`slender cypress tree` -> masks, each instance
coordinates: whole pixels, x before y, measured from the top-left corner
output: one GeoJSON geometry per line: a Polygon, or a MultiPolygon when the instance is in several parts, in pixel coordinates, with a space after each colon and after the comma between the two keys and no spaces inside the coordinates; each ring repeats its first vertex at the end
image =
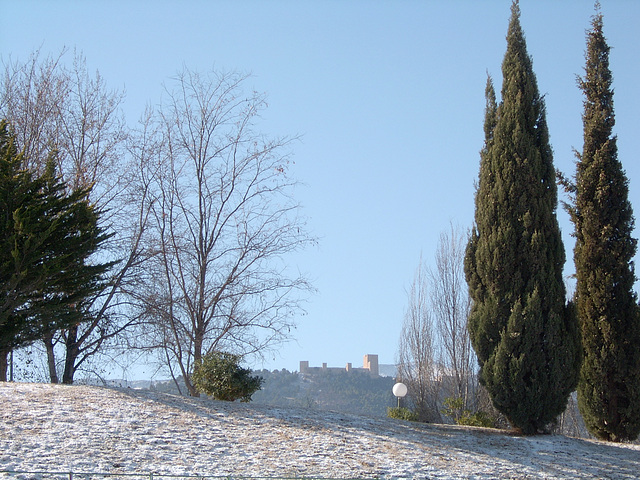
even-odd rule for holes
{"type": "Polygon", "coordinates": [[[598,438],[611,441],[634,440],[640,432],[640,320],[636,294],[632,291],[635,280],[633,258],[636,251],[636,240],[631,237],[634,225],[632,208],[628,200],[628,181],[617,157],[616,137],[612,135],[614,120],[612,77],[609,67],[609,47],[603,34],[602,14],[598,13],[592,19],[592,29],[588,32],[585,75],[578,83],[585,96],[583,117],[584,141],[582,154],[578,154],[574,193],[575,206],[568,209],[575,227],[576,303],[581,330],[584,357],[578,387],[578,404],[588,430],[598,438]]]}
{"type": "Polygon", "coordinates": [[[513,3],[507,37],[507,50],[502,64],[503,80],[500,104],[496,106],[495,94],[490,78],[487,84],[487,105],[485,115],[485,145],[481,152],[479,180],[476,196],[475,226],[466,251],[465,271],[473,303],[469,321],[470,335],[480,363],[480,380],[487,389],[496,408],[506,416],[514,427],[527,434],[543,431],[564,410],[569,395],[576,386],[579,359],[578,352],[578,335],[575,317],[566,303],[562,272],[565,256],[556,216],[557,190],[543,99],[540,95],[520,23],[520,9],[517,1],[513,3]]]}

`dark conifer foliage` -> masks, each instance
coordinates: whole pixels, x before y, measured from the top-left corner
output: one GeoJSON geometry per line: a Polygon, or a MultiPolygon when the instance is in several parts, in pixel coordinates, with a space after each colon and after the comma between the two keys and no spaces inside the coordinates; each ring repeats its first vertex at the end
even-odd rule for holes
{"type": "Polygon", "coordinates": [[[565,302],[565,289],[562,276],[565,255],[556,215],[557,193],[551,148],[549,142],[544,103],[539,91],[521,27],[519,5],[514,1],[507,36],[507,49],[502,65],[503,81],[500,104],[496,105],[495,93],[490,78],[486,86],[485,144],[482,150],[478,187],[476,193],[475,226],[467,248],[465,270],[473,305],[469,321],[470,335],[481,366],[480,377],[497,409],[505,415],[514,427],[527,434],[543,431],[564,410],[569,395],[576,385],[579,361],[578,335],[575,317],[565,302]]]}
{"type": "Polygon", "coordinates": [[[54,158],[50,159],[43,175],[38,176],[24,168],[23,156],[19,152],[6,122],[0,123],[0,381],[6,376],[6,353],[17,347],[28,344],[57,329],[71,326],[83,321],[83,302],[100,288],[103,275],[113,264],[92,264],[88,261],[107,237],[97,223],[99,214],[87,201],[88,190],[83,189],[67,192],[66,186],[55,173],[54,158]]]}
{"type": "Polygon", "coordinates": [[[636,294],[632,291],[635,280],[633,258],[636,251],[636,240],[631,236],[634,226],[633,211],[628,199],[628,181],[617,157],[616,137],[612,133],[614,118],[612,76],[609,66],[609,47],[604,36],[602,15],[598,13],[593,17],[591,30],[587,33],[587,43],[585,75],[578,83],[585,96],[583,117],[584,133],[583,151],[578,157],[572,205],[568,208],[575,226],[576,304],[581,330],[584,355],[578,388],[579,407],[589,431],[598,438],[613,441],[634,440],[640,432],[640,320],[636,294]]]}

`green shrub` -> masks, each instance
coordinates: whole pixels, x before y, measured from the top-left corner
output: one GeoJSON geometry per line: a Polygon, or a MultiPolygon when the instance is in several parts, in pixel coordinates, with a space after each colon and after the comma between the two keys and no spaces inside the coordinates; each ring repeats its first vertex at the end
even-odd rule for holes
{"type": "Polygon", "coordinates": [[[479,410],[472,414],[470,410],[464,408],[464,400],[460,397],[447,397],[444,402],[443,414],[453,419],[457,425],[474,426],[492,428],[496,428],[497,423],[495,419],[485,412],[480,410],[479,410]]]}
{"type": "Polygon", "coordinates": [[[405,407],[388,407],[387,412],[387,417],[391,418],[410,421],[418,421],[418,414],[405,407]]]}
{"type": "Polygon", "coordinates": [[[478,411],[472,414],[462,416],[457,422],[458,425],[462,425],[482,427],[491,428],[497,428],[496,420],[484,411],[478,411]]]}
{"type": "Polygon", "coordinates": [[[444,401],[444,407],[441,411],[441,413],[453,419],[456,424],[458,424],[460,419],[465,416],[469,416],[471,411],[464,409],[464,401],[462,397],[447,397],[444,401]]]}
{"type": "Polygon", "coordinates": [[[192,377],[193,384],[199,392],[212,396],[215,400],[232,401],[239,399],[243,402],[249,402],[253,394],[262,387],[263,378],[256,376],[251,376],[251,370],[239,367],[241,356],[225,352],[214,351],[207,354],[200,362],[195,365],[192,377]]]}

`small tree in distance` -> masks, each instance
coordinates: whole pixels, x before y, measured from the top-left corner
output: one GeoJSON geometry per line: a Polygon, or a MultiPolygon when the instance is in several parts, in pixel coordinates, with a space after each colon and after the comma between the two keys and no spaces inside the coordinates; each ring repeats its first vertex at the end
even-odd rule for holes
{"type": "Polygon", "coordinates": [[[233,401],[239,399],[243,402],[250,402],[253,394],[261,388],[263,380],[260,376],[251,376],[251,370],[239,366],[240,355],[223,352],[213,351],[205,355],[200,362],[195,365],[192,377],[193,384],[198,391],[211,396],[216,400],[233,401]]]}
{"type": "Polygon", "coordinates": [[[419,421],[426,422],[437,422],[441,420],[437,403],[439,395],[440,383],[438,379],[440,373],[437,360],[437,341],[433,318],[430,311],[427,268],[421,258],[408,295],[408,304],[401,332],[398,353],[398,379],[407,385],[409,392],[409,401],[413,403],[419,421]]]}
{"type": "Polygon", "coordinates": [[[449,231],[441,232],[435,257],[436,269],[429,272],[431,307],[434,313],[434,318],[439,341],[442,350],[440,362],[447,372],[447,379],[444,386],[446,394],[461,399],[465,408],[475,408],[476,392],[476,357],[470,341],[467,323],[471,303],[464,277],[464,259],[467,234],[459,228],[451,225],[449,231]]]}

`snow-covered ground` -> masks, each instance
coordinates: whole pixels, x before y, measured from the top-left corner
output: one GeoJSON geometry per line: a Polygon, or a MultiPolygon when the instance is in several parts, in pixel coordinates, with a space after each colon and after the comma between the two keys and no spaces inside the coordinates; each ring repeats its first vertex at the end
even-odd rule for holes
{"type": "Polygon", "coordinates": [[[507,479],[640,479],[640,446],[614,444],[555,436],[516,437],[498,431],[442,425],[428,425],[315,410],[291,409],[213,401],[205,398],[188,398],[139,390],[39,384],[0,383],[0,470],[27,471],[60,471],[191,475],[280,476],[356,478],[507,479]]]}

